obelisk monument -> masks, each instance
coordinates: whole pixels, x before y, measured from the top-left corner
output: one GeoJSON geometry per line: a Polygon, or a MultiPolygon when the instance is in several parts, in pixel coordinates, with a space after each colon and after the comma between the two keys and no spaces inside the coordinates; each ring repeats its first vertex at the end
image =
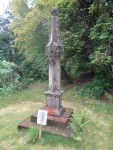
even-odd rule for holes
{"type": "Polygon", "coordinates": [[[49,63],[49,85],[48,90],[49,91],[45,92],[46,98],[46,105],[45,109],[47,110],[49,115],[58,116],[60,116],[63,112],[63,108],[61,104],[61,96],[63,92],[61,90],[61,66],[60,57],[62,52],[64,51],[63,46],[60,39],[60,34],[58,20],[58,10],[55,8],[53,8],[51,12],[52,15],[51,19],[51,23],[50,34],[49,41],[46,47],[46,53],[48,57],[49,63]]]}
{"type": "MultiPolygon", "coordinates": [[[[52,15],[51,20],[51,24],[49,41],[46,47],[46,53],[48,57],[49,63],[49,83],[48,90],[49,91],[45,92],[46,98],[46,106],[40,109],[45,110],[47,110],[48,113],[47,118],[47,125],[42,129],[48,132],[55,133],[64,136],[70,137],[72,136],[72,132],[70,128],[69,127],[68,122],[70,117],[73,112],[73,109],[68,108],[64,108],[61,103],[61,98],[63,91],[61,91],[61,65],[60,58],[63,51],[64,51],[63,46],[60,39],[60,34],[58,20],[58,10],[55,8],[53,8],[51,12],[52,15]]],[[[30,128],[34,126],[36,127],[37,121],[37,111],[31,115],[32,116],[28,118],[18,125],[18,129],[26,129],[30,128]]]]}

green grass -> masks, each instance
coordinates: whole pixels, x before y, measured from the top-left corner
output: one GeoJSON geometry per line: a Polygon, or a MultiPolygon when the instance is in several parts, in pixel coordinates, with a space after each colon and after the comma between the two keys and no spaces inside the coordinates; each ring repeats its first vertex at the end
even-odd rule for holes
{"type": "Polygon", "coordinates": [[[113,148],[113,112],[113,104],[105,104],[95,100],[91,100],[77,99],[75,96],[76,94],[73,89],[68,91],[64,90],[63,99],[62,97],[63,106],[73,108],[75,111],[75,113],[84,114],[89,121],[88,123],[84,125],[83,130],[82,136],[82,140],[81,142],[77,142],[73,140],[68,138],[64,138],[60,136],[51,134],[46,132],[42,133],[42,140],[38,141],[33,144],[27,141],[27,131],[25,132],[18,132],[17,129],[17,125],[40,107],[44,105],[45,105],[45,97],[44,93],[47,89],[47,83],[40,83],[38,84],[34,84],[32,85],[27,89],[13,93],[13,94],[4,97],[4,98],[0,99],[0,150],[48,150],[52,149],[59,150],[79,150],[77,149],[84,150],[112,150],[113,148]]]}
{"type": "Polygon", "coordinates": [[[0,108],[2,108],[8,106],[9,104],[13,104],[20,103],[24,101],[24,102],[27,101],[39,101],[37,102],[43,101],[45,100],[45,96],[44,93],[47,88],[47,83],[45,84],[46,83],[41,84],[41,83],[38,84],[39,83],[35,84],[32,85],[31,83],[30,87],[29,87],[26,89],[19,91],[17,91],[12,94],[10,94],[4,97],[0,98],[0,108]],[[37,84],[39,85],[37,87],[37,84]]]}

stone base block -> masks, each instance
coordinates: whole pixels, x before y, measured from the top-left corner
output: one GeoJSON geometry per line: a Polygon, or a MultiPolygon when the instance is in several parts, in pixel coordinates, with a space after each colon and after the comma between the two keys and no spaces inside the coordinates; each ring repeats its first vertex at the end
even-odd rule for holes
{"type": "MultiPolygon", "coordinates": [[[[60,135],[64,137],[72,137],[73,135],[73,133],[68,124],[65,128],[60,126],[50,125],[46,125],[48,126],[43,126],[42,129],[44,131],[54,134],[60,135]]],[[[37,128],[37,124],[33,122],[31,122],[31,118],[30,117],[28,118],[18,125],[18,130],[20,131],[25,129],[34,128],[32,127],[37,128]]]]}
{"type": "Polygon", "coordinates": [[[46,99],[46,107],[56,109],[58,109],[62,107],[61,104],[61,98],[63,91],[59,92],[55,92],[47,91],[46,93],[45,91],[46,99]]]}
{"type": "MultiPolygon", "coordinates": [[[[73,133],[69,126],[69,118],[70,118],[73,111],[72,109],[68,108],[64,108],[64,112],[63,113],[60,117],[54,116],[50,116],[48,115],[47,121],[47,125],[42,127],[42,130],[52,133],[62,135],[60,136],[72,137],[73,133]]],[[[18,129],[27,129],[33,127],[37,127],[37,112],[35,112],[32,116],[24,120],[23,122],[18,125],[18,129]]]]}
{"type": "MultiPolygon", "coordinates": [[[[59,125],[59,124],[63,126],[66,126],[68,122],[70,117],[71,117],[73,110],[73,109],[68,108],[64,108],[64,111],[60,117],[58,116],[54,116],[48,115],[47,122],[47,124],[51,124],[49,123],[54,124],[59,125]]],[[[37,121],[37,112],[35,112],[31,117],[31,121],[36,123],[37,121]]]]}

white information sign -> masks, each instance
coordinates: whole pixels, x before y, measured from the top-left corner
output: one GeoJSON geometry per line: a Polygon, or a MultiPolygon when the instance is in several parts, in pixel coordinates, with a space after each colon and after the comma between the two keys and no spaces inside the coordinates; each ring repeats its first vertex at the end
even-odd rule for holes
{"type": "Polygon", "coordinates": [[[37,124],[44,125],[48,124],[47,123],[47,111],[45,110],[38,110],[37,120],[37,124]]]}

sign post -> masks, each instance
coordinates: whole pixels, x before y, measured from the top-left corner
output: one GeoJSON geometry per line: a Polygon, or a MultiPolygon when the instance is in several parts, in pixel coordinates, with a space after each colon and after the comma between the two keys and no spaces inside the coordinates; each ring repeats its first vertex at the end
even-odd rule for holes
{"type": "Polygon", "coordinates": [[[37,124],[41,125],[40,126],[39,131],[39,139],[41,139],[42,131],[42,125],[46,125],[47,123],[47,111],[45,110],[38,110],[37,120],[37,124]]]}

